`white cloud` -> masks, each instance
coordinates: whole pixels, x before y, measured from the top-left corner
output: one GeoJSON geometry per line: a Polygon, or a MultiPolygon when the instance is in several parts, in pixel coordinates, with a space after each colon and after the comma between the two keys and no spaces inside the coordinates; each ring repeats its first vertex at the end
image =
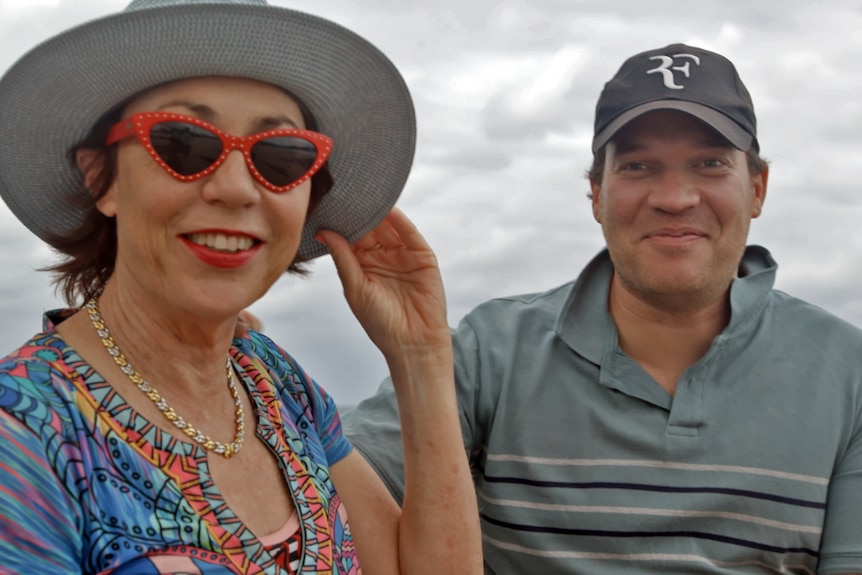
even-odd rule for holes
{"type": "MultiPolygon", "coordinates": [[[[401,203],[438,252],[447,288],[451,322],[487,297],[549,288],[573,277],[603,244],[599,226],[591,219],[582,172],[590,162],[589,146],[595,102],[602,87],[626,57],[642,50],[682,41],[721,51],[736,63],[756,102],[763,152],[773,163],[765,215],[753,224],[751,240],[771,249],[780,263],[779,286],[862,325],[861,211],[857,169],[862,149],[862,67],[862,13],[858,0],[785,1],[780,4],[733,0],[697,3],[681,0],[641,3],[630,0],[443,0],[433,3],[417,0],[279,0],[273,3],[315,13],[355,29],[387,53],[403,72],[416,100],[420,133],[415,166],[401,203]]],[[[310,279],[284,278],[255,306],[275,338],[342,402],[351,403],[374,391],[386,365],[349,314],[330,262],[319,261],[310,279]]],[[[46,251],[0,206],[1,265],[0,308],[5,322],[0,337],[0,349],[12,349],[37,330],[41,311],[56,305],[46,275],[33,271],[46,263],[46,251]]],[[[68,0],[45,2],[0,0],[0,71],[35,43],[70,25],[123,7],[125,0],[68,0]]]]}
{"type": "Polygon", "coordinates": [[[37,15],[44,12],[47,9],[56,7],[60,4],[61,0],[0,0],[0,10],[7,16],[17,17],[23,15],[32,14],[37,15]]]}

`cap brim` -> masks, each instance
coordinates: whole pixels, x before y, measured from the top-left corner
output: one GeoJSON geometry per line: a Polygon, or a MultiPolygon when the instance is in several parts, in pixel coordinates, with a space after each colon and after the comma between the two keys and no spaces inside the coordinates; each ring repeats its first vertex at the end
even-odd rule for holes
{"type": "Polygon", "coordinates": [[[365,39],[335,23],[307,14],[275,6],[214,3],[198,3],[127,11],[84,24],[48,40],[20,59],[0,81],[0,194],[23,224],[44,240],[78,227],[85,214],[84,208],[75,206],[74,197],[82,191],[81,175],[70,164],[66,155],[71,147],[85,137],[98,117],[136,94],[158,84],[197,76],[231,76],[255,79],[287,89],[305,103],[318,122],[318,130],[335,141],[329,164],[336,185],[306,222],[298,254],[306,260],[326,253],[326,248],[313,238],[320,228],[335,230],[353,242],[372,229],[394,205],[408,177],[415,149],[415,115],[408,89],[391,61],[365,39]]]}
{"type": "Polygon", "coordinates": [[[610,141],[617,132],[633,120],[651,111],[660,110],[677,110],[690,114],[714,129],[732,145],[741,151],[749,151],[755,139],[737,123],[720,112],[706,106],[692,102],[679,100],[657,100],[634,107],[619,115],[594,137],[592,148],[594,154],[610,141]]]}

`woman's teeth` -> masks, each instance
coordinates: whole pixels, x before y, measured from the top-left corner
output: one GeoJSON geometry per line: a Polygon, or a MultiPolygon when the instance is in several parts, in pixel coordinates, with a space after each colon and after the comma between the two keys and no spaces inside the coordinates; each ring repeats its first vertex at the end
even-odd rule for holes
{"type": "Polygon", "coordinates": [[[227,252],[231,253],[240,251],[250,249],[254,243],[253,239],[246,236],[229,235],[220,233],[195,233],[188,236],[192,242],[219,251],[227,252]]]}

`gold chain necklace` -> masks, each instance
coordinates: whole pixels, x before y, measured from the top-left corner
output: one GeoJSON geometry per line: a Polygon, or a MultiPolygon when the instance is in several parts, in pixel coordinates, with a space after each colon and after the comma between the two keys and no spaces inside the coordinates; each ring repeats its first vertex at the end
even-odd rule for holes
{"type": "Polygon", "coordinates": [[[241,449],[244,438],[244,413],[239,394],[234,382],[233,373],[230,357],[227,358],[226,367],[227,382],[236,408],[236,429],[234,441],[228,444],[217,441],[202,433],[177,414],[173,408],[169,406],[156,389],[147,382],[143,378],[126,359],[114,341],[100,313],[97,300],[93,298],[86,305],[90,320],[107,351],[121,370],[156,406],[166,419],[204,449],[229,458],[236,454],[241,449]]]}

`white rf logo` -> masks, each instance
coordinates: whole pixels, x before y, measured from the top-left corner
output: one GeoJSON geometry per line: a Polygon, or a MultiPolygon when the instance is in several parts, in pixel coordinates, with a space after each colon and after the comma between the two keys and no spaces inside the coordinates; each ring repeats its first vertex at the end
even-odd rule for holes
{"type": "Polygon", "coordinates": [[[698,66],[700,65],[700,60],[698,56],[689,54],[676,54],[672,56],[661,55],[650,57],[649,60],[657,60],[661,62],[657,67],[646,72],[648,74],[659,73],[662,75],[664,84],[668,89],[681,90],[685,87],[675,83],[674,72],[681,72],[685,78],[690,78],[690,66],[691,62],[698,66]],[[690,59],[681,65],[673,66],[677,59],[690,59]]]}

